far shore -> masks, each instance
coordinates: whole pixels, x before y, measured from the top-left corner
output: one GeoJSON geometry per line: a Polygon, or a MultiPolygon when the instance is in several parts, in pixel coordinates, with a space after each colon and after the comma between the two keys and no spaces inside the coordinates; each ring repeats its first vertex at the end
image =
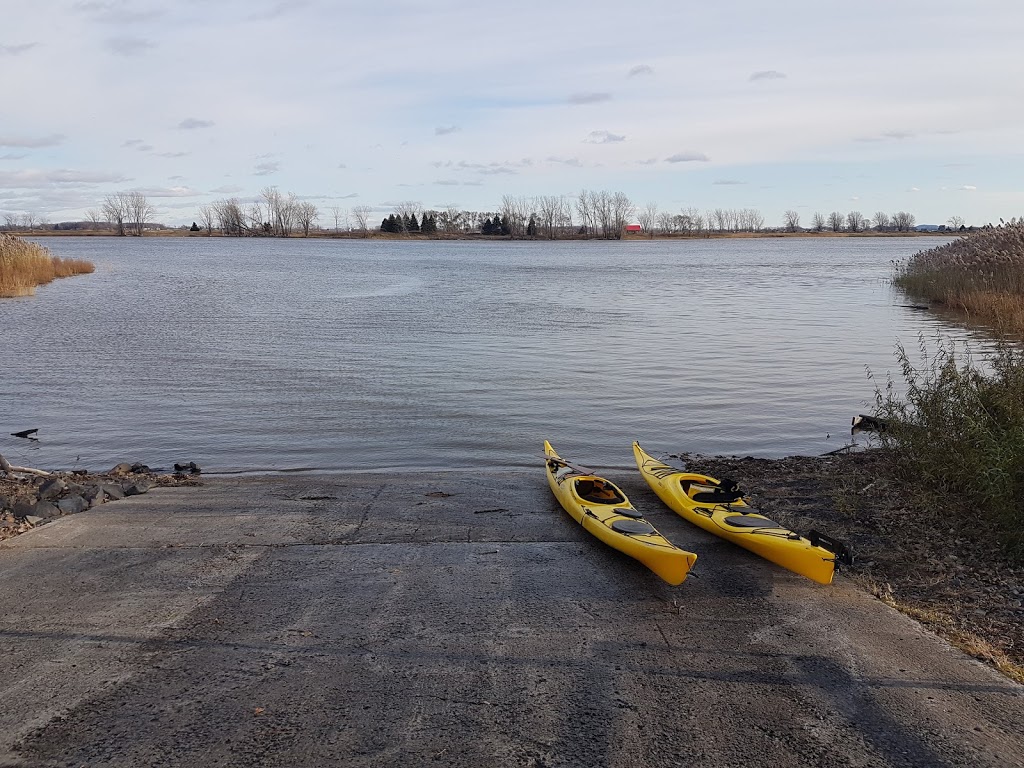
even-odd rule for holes
{"type": "MultiPolygon", "coordinates": [[[[964,233],[946,230],[937,231],[885,232],[870,231],[856,232],[809,231],[803,232],[765,231],[755,232],[713,232],[646,235],[642,234],[625,234],[620,241],[683,241],[715,239],[810,238],[886,238],[951,237],[963,236],[964,233]]],[[[288,235],[288,239],[350,239],[400,241],[419,240],[463,240],[483,242],[513,241],[520,242],[597,241],[613,242],[615,239],[574,235],[552,239],[541,237],[517,237],[496,235],[435,233],[431,234],[414,233],[400,234],[371,231],[366,232],[352,231],[319,230],[306,235],[299,233],[288,235]]],[[[119,236],[111,230],[11,230],[7,234],[25,238],[52,237],[132,237],[131,235],[119,236]]],[[[144,237],[178,237],[246,239],[217,232],[211,233],[178,228],[146,229],[144,237]]],[[[266,239],[281,239],[268,235],[266,239]]]]}

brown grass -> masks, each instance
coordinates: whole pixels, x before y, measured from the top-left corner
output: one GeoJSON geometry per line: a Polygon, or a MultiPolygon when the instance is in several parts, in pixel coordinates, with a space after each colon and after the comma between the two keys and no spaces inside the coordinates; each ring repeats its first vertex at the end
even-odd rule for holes
{"type": "Polygon", "coordinates": [[[977,320],[1007,333],[1024,334],[1024,219],[1011,221],[998,227],[976,231],[965,237],[935,248],[918,253],[905,262],[897,265],[894,283],[910,294],[967,313],[977,320]]]}
{"type": "Polygon", "coordinates": [[[0,233],[0,299],[34,294],[36,286],[46,284],[57,278],[94,272],[94,266],[91,262],[77,259],[64,259],[54,256],[45,248],[9,235],[0,233]]]}

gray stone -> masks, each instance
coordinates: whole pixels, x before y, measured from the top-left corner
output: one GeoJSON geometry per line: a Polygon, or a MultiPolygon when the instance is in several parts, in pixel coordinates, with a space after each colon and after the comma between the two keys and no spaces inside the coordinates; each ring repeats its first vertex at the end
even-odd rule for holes
{"type": "Polygon", "coordinates": [[[56,498],[65,490],[67,486],[65,482],[59,478],[52,477],[45,480],[38,488],[38,495],[40,499],[47,500],[51,500],[56,498]]]}
{"type": "Polygon", "coordinates": [[[24,521],[32,525],[36,525],[44,521],[44,518],[38,516],[32,515],[28,515],[24,517],[24,521]]]}
{"type": "Polygon", "coordinates": [[[122,487],[126,496],[131,496],[143,494],[149,491],[152,486],[152,482],[144,478],[139,478],[139,479],[123,483],[122,487]]]}
{"type": "Polygon", "coordinates": [[[68,482],[66,485],[66,491],[68,494],[83,495],[86,491],[86,487],[74,482],[68,482]]]}
{"type": "Polygon", "coordinates": [[[116,465],[110,470],[109,474],[114,475],[124,475],[130,473],[132,470],[132,464],[122,462],[116,465]]]}
{"type": "Polygon", "coordinates": [[[119,500],[125,497],[124,491],[120,485],[112,484],[102,484],[101,487],[103,491],[110,500],[119,500]]]}
{"type": "Polygon", "coordinates": [[[13,514],[18,518],[24,518],[35,513],[34,512],[36,503],[36,499],[22,499],[15,502],[13,509],[13,514]]]}
{"type": "Polygon", "coordinates": [[[83,497],[78,495],[72,495],[61,499],[56,503],[62,514],[77,514],[87,509],[89,505],[83,497]]]}
{"type": "Polygon", "coordinates": [[[62,514],[60,509],[50,501],[42,500],[34,505],[32,514],[46,519],[58,517],[62,514]]]}
{"type": "Polygon", "coordinates": [[[102,487],[98,485],[93,485],[85,488],[84,492],[82,495],[91,508],[105,502],[105,494],[102,487]]]}
{"type": "Polygon", "coordinates": [[[8,509],[13,509],[13,499],[9,496],[0,494],[0,511],[8,509]]]}

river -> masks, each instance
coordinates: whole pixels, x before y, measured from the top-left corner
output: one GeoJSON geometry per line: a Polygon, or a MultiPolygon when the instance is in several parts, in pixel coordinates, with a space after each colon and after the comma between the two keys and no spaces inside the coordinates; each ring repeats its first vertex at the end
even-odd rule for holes
{"type": "Polygon", "coordinates": [[[55,281],[32,296],[0,301],[0,326],[5,329],[0,377],[0,451],[13,462],[48,468],[104,470],[120,460],[162,467],[190,459],[213,471],[517,468],[538,465],[545,437],[567,458],[601,467],[629,467],[634,438],[656,454],[681,451],[773,457],[827,452],[849,442],[850,417],[867,409],[875,391],[866,369],[883,385],[898,340],[913,347],[919,334],[964,337],[965,331],[931,314],[904,306],[912,303],[889,285],[891,262],[943,241],[930,238],[805,238],[598,242],[516,242],[72,237],[38,240],[58,255],[92,260],[96,273],[55,281]],[[38,427],[38,442],[9,437],[8,432],[38,427]]]}

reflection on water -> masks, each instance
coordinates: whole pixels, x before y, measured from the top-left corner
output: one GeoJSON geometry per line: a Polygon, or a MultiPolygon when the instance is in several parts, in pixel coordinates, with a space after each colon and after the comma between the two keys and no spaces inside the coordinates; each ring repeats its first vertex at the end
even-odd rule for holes
{"type": "Polygon", "coordinates": [[[543,438],[571,459],[599,466],[630,466],[633,438],[654,450],[769,456],[824,453],[848,441],[850,420],[874,395],[864,367],[882,376],[895,366],[893,350],[897,337],[910,347],[920,332],[963,334],[930,314],[909,309],[887,283],[891,261],[933,244],[932,240],[830,238],[600,243],[525,243],[230,240],[201,238],[46,239],[55,254],[93,259],[97,272],[42,287],[35,297],[0,302],[0,322],[6,330],[0,388],[0,453],[41,466],[103,468],[123,459],[162,466],[191,459],[210,469],[293,468],[333,469],[511,467],[538,465],[543,438]],[[40,442],[28,444],[5,433],[38,426],[40,442]]]}

